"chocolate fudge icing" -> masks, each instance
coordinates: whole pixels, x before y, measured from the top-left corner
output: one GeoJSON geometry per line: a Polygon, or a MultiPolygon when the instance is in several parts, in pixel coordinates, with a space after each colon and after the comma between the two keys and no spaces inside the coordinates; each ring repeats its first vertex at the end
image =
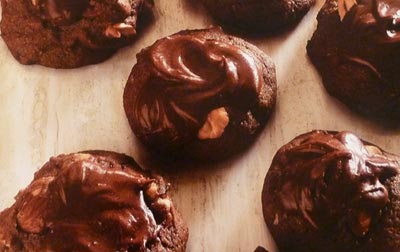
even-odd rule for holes
{"type": "Polygon", "coordinates": [[[357,2],[354,0],[343,0],[339,2],[339,14],[343,13],[343,25],[352,33],[356,34],[356,36],[366,37],[378,43],[396,43],[400,41],[400,35],[399,31],[400,27],[400,2],[396,0],[358,0],[357,2]],[[342,7],[347,1],[354,5],[348,10],[342,7]]]}
{"type": "MultiPolygon", "coordinates": [[[[400,171],[400,158],[394,156],[385,152],[375,145],[366,142],[349,132],[339,132],[313,131],[296,138],[279,150],[275,156],[269,172],[266,177],[263,192],[263,205],[266,221],[280,249],[284,251],[296,251],[295,246],[300,246],[302,242],[311,244],[300,251],[317,251],[319,239],[323,238],[332,240],[320,242],[328,246],[331,242],[340,244],[339,240],[344,238],[337,235],[342,227],[351,234],[353,240],[346,245],[345,251],[350,251],[351,244],[358,244],[362,248],[361,251],[371,251],[366,247],[362,247],[369,239],[373,239],[372,233],[377,231],[376,224],[382,222],[383,215],[387,216],[388,208],[391,202],[389,195],[389,182],[398,176],[400,171]],[[306,239],[314,232],[319,233],[314,244],[306,239]],[[303,233],[304,241],[297,241],[293,237],[302,236],[296,232],[303,233]],[[286,237],[283,232],[294,232],[286,237]],[[285,244],[285,239],[292,241],[285,244]],[[375,230],[370,234],[371,229],[375,230]]],[[[329,251],[342,251],[342,245],[333,245],[329,251]]]]}
{"type": "Polygon", "coordinates": [[[400,117],[400,72],[397,68],[400,64],[400,13],[400,2],[389,0],[328,0],[322,9],[318,17],[319,25],[308,45],[307,50],[312,61],[322,76],[324,84],[328,92],[336,97],[353,109],[370,116],[398,121],[400,117]]]}
{"type": "MultiPolygon", "coordinates": [[[[165,225],[173,225],[174,217],[170,211],[172,204],[166,193],[165,185],[160,177],[147,175],[133,166],[132,160],[127,157],[105,152],[86,152],[77,154],[63,155],[51,159],[49,163],[35,176],[35,180],[24,190],[19,193],[12,208],[16,215],[16,225],[20,233],[27,235],[37,235],[34,239],[38,242],[34,248],[34,251],[58,251],[62,252],[79,251],[97,252],[124,251],[149,251],[155,244],[160,243],[160,233],[165,225]]],[[[0,228],[0,251],[3,246],[11,246],[4,241],[8,231],[4,226],[0,228]]],[[[25,247],[17,251],[33,251],[25,247]]],[[[15,242],[16,238],[10,241],[15,242]]]]}
{"type": "Polygon", "coordinates": [[[239,38],[225,34],[219,27],[201,30],[186,30],[158,40],[152,45],[142,50],[137,56],[137,64],[133,67],[124,92],[124,107],[130,124],[134,132],[139,139],[154,150],[169,156],[192,159],[212,160],[221,159],[238,152],[249,144],[261,130],[265,124],[275,103],[276,91],[276,82],[275,67],[270,58],[257,48],[249,43],[239,38]]]}
{"type": "MultiPolygon", "coordinates": [[[[358,64],[368,68],[375,74],[377,78],[383,81],[388,81],[390,77],[394,74],[398,76],[397,65],[389,63],[397,56],[392,55],[399,48],[400,36],[400,6],[400,2],[391,0],[387,1],[379,0],[360,0],[356,2],[353,0],[355,4],[347,11],[343,11],[339,4],[339,15],[343,12],[342,25],[346,38],[354,42],[347,45],[343,40],[345,50],[344,57],[354,64],[358,64]]],[[[396,81],[393,85],[399,86],[396,81]]],[[[342,0],[345,2],[351,0],[342,0]]]]}
{"type": "Polygon", "coordinates": [[[181,142],[187,142],[191,130],[195,135],[204,124],[210,111],[222,107],[227,111],[238,110],[247,112],[258,95],[261,85],[262,75],[254,59],[241,49],[235,46],[223,42],[198,38],[188,35],[175,35],[156,42],[144,56],[145,60],[150,61],[150,70],[154,78],[146,85],[140,91],[136,105],[135,118],[141,131],[149,133],[163,131],[169,133],[171,138],[181,142]]]}
{"type": "Polygon", "coordinates": [[[379,153],[370,153],[360,139],[347,131],[335,134],[323,134],[315,132],[303,138],[299,145],[289,147],[277,155],[277,161],[280,165],[285,167],[285,182],[282,186],[282,191],[278,193],[278,197],[286,211],[298,211],[313,226],[318,229],[322,225],[326,225],[325,221],[333,221],[340,215],[347,213],[347,219],[349,226],[355,235],[362,236],[368,232],[369,224],[361,220],[370,220],[367,222],[374,222],[378,220],[382,209],[388,202],[388,191],[380,182],[398,174],[400,168],[398,163],[379,153]]]}

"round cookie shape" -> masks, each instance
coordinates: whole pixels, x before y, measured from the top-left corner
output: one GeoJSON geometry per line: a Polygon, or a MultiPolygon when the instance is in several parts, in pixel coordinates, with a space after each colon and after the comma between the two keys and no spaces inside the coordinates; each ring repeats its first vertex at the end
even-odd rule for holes
{"type": "Polygon", "coordinates": [[[88,151],[66,155],[61,155],[52,158],[35,174],[34,179],[28,187],[19,192],[13,205],[0,213],[0,250],[5,252],[52,251],[66,252],[75,251],[100,252],[121,251],[133,251],[138,252],[153,251],[184,252],[188,235],[188,231],[179,214],[175,208],[168,194],[168,186],[160,176],[146,173],[129,157],[118,153],[103,151],[88,151]]]}
{"type": "Polygon", "coordinates": [[[133,42],[138,33],[152,17],[151,9],[153,5],[152,0],[70,0],[2,0],[2,19],[0,25],[2,36],[12,55],[22,64],[37,64],[54,68],[74,68],[101,62],[110,57],[116,50],[133,42]]]}
{"type": "Polygon", "coordinates": [[[243,150],[250,144],[266,123],[275,103],[276,95],[276,79],[275,68],[271,59],[254,46],[243,40],[223,33],[220,28],[201,30],[189,30],[180,32],[157,41],[151,46],[141,51],[137,56],[137,64],[133,67],[124,92],[124,106],[128,120],[134,133],[141,141],[152,149],[168,156],[178,157],[183,159],[218,160],[243,150]]]}
{"type": "Polygon", "coordinates": [[[262,33],[274,32],[280,29],[284,29],[300,21],[300,20],[309,10],[316,0],[249,0],[245,1],[239,0],[202,0],[202,1],[206,8],[212,16],[220,24],[229,29],[236,31],[253,34],[262,33]]]}
{"type": "Polygon", "coordinates": [[[400,61],[400,23],[398,15],[400,8],[400,1],[366,0],[328,0],[318,15],[318,26],[307,47],[308,55],[322,77],[323,84],[330,95],[334,96],[353,110],[371,117],[393,121],[400,121],[400,72],[398,68],[400,61]]]}
{"type": "Polygon", "coordinates": [[[375,145],[360,139],[355,135],[349,132],[338,132],[317,130],[299,136],[279,149],[266,176],[262,193],[262,201],[264,217],[268,227],[280,251],[285,252],[298,252],[323,251],[332,252],[343,251],[366,252],[378,251],[393,252],[400,251],[400,230],[399,226],[400,208],[400,157],[387,153],[375,145]]]}

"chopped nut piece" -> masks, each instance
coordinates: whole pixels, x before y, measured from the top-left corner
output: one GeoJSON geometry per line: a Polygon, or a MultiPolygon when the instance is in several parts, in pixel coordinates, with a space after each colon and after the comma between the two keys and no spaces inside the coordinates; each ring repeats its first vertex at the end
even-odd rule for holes
{"type": "Polygon", "coordinates": [[[227,111],[222,107],[211,111],[208,115],[207,119],[203,126],[199,131],[198,134],[198,138],[201,139],[212,139],[219,138],[223,133],[226,127],[229,123],[229,117],[227,111]]]}
{"type": "Polygon", "coordinates": [[[105,35],[108,37],[116,38],[120,38],[122,35],[126,36],[135,35],[136,33],[135,27],[134,27],[131,25],[124,23],[116,23],[118,24],[114,24],[107,27],[105,31],[105,35]]]}
{"type": "Polygon", "coordinates": [[[357,4],[356,0],[338,0],[338,10],[340,18],[341,22],[342,21],[347,13],[353,6],[357,4]]]}
{"type": "Polygon", "coordinates": [[[54,177],[52,176],[47,176],[49,177],[44,177],[38,180],[33,182],[30,187],[32,188],[31,194],[33,195],[31,196],[36,196],[45,194],[47,191],[49,183],[54,180],[54,177]]]}
{"type": "Polygon", "coordinates": [[[119,23],[112,26],[122,34],[126,36],[132,35],[136,34],[136,32],[135,28],[131,25],[123,23],[119,23]]]}
{"type": "Polygon", "coordinates": [[[383,154],[381,150],[375,146],[370,145],[366,145],[365,147],[368,152],[368,153],[373,154],[377,154],[381,155],[383,154]]]}
{"type": "Polygon", "coordinates": [[[105,36],[113,38],[119,38],[121,37],[121,33],[116,29],[112,26],[108,26],[105,31],[105,36]]]}
{"type": "Polygon", "coordinates": [[[168,198],[159,198],[156,203],[158,204],[156,205],[162,206],[165,210],[169,211],[171,208],[171,200],[168,198]]]}
{"type": "Polygon", "coordinates": [[[147,196],[151,198],[151,199],[155,199],[158,195],[158,185],[154,182],[152,182],[147,188],[146,192],[147,196]]]}

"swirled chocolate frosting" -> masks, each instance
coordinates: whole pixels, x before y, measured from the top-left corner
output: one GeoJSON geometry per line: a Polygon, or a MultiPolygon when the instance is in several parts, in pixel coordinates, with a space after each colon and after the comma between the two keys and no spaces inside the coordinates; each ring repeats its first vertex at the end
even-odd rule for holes
{"type": "Polygon", "coordinates": [[[229,40],[218,28],[209,32],[214,33],[223,38],[199,35],[194,32],[179,33],[159,40],[150,47],[142,51],[138,56],[138,63],[133,69],[125,91],[124,98],[125,110],[135,133],[146,141],[157,141],[159,146],[163,145],[177,149],[186,144],[196,141],[219,140],[232,124],[252,134],[257,131],[266,116],[261,111],[266,109],[266,96],[266,83],[265,76],[266,62],[241,41],[241,44],[232,42],[237,38],[229,40]],[[146,72],[146,76],[135,77],[136,72],[146,72]]]}
{"type": "MultiPolygon", "coordinates": [[[[101,252],[120,251],[149,251],[161,245],[161,233],[166,231],[163,229],[173,227],[175,223],[173,212],[171,212],[172,204],[166,193],[165,184],[160,177],[149,176],[138,169],[136,164],[129,158],[119,154],[107,152],[88,152],[76,154],[64,155],[53,158],[36,174],[33,182],[25,189],[18,194],[15,204],[9,209],[0,214],[3,224],[0,228],[0,251],[7,251],[11,246],[11,251],[58,251],[62,252],[73,251],[101,252]],[[18,236],[7,229],[10,214],[15,217],[15,224],[18,231],[18,236]]],[[[162,251],[183,251],[181,248],[162,251]]],[[[183,237],[188,234],[177,234],[183,237]]]]}
{"type": "MultiPolygon", "coordinates": [[[[353,234],[357,237],[365,236],[368,232],[371,225],[379,221],[383,210],[390,200],[385,182],[399,174],[400,168],[399,159],[384,152],[376,146],[363,141],[353,134],[348,132],[338,132],[314,131],[298,137],[280,149],[274,158],[271,168],[271,175],[267,173],[266,184],[269,180],[268,176],[280,175],[279,182],[272,182],[276,195],[277,203],[287,215],[299,215],[315,229],[322,229],[344,220],[353,234]]],[[[274,224],[278,225],[280,219],[286,217],[277,215],[274,224]]]]}
{"type": "Polygon", "coordinates": [[[205,122],[208,114],[214,109],[223,107],[228,111],[240,106],[244,110],[248,110],[257,97],[262,79],[261,71],[252,57],[239,48],[222,42],[202,40],[189,35],[181,35],[167,38],[156,43],[150,50],[148,55],[151,66],[150,70],[155,75],[155,80],[143,88],[136,105],[136,119],[143,130],[149,132],[168,131],[173,137],[186,135],[192,131],[195,135],[205,122]],[[180,129],[178,125],[185,125],[185,129],[180,129]]]}

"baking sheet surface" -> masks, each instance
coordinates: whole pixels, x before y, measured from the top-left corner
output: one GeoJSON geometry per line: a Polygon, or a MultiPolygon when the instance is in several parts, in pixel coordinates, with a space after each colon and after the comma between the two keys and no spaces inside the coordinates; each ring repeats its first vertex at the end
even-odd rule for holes
{"type": "MultiPolygon", "coordinates": [[[[37,66],[21,66],[10,54],[4,42],[0,38],[0,209],[10,206],[16,193],[30,183],[35,171],[53,155],[91,149],[103,149],[126,153],[132,156],[146,168],[166,166],[152,160],[132,134],[125,116],[122,105],[123,90],[131,68],[136,61],[135,55],[144,47],[150,45],[157,39],[184,29],[208,27],[212,22],[196,0],[155,0],[155,21],[134,45],[121,50],[110,59],[103,63],[72,70],[58,70],[37,66]]],[[[263,180],[273,156],[279,147],[299,134],[315,129],[350,130],[367,140],[377,144],[387,151],[399,154],[400,130],[388,129],[355,114],[325,93],[319,77],[306,56],[305,45],[315,29],[317,12],[324,0],[318,0],[317,3],[294,30],[269,38],[249,39],[272,57],[276,64],[278,83],[278,99],[276,109],[266,128],[252,147],[241,155],[218,164],[192,164],[182,171],[164,175],[171,182],[174,201],[188,224],[190,231],[187,252],[252,252],[259,244],[271,250],[276,250],[263,220],[260,199],[263,180]]]]}

